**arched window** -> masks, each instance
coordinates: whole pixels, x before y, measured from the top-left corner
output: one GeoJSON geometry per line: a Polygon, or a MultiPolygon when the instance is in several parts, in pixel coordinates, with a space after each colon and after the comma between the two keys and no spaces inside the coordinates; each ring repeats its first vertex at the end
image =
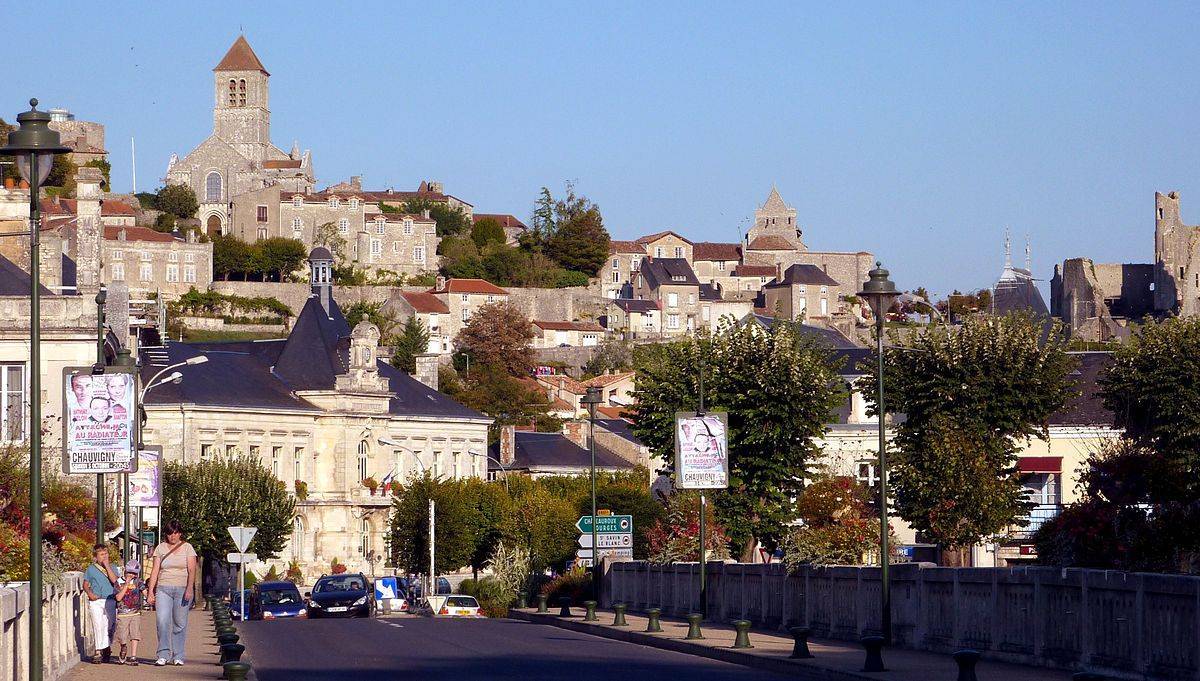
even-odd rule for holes
{"type": "Polygon", "coordinates": [[[219,172],[213,171],[207,174],[205,184],[205,198],[206,202],[212,203],[221,201],[222,193],[222,178],[219,172]]]}
{"type": "Polygon", "coordinates": [[[358,444],[358,470],[359,480],[364,480],[369,477],[368,470],[368,443],[364,440],[358,444]]]}
{"type": "Polygon", "coordinates": [[[236,106],[237,102],[236,83],[235,79],[230,79],[228,85],[229,89],[228,96],[228,106],[236,106]]]}
{"type": "Polygon", "coordinates": [[[238,106],[244,107],[247,103],[246,84],[245,78],[239,81],[238,106]]]}
{"type": "Polygon", "coordinates": [[[372,528],[369,520],[365,518],[360,521],[360,545],[359,549],[362,556],[366,557],[370,554],[372,546],[371,537],[372,528]]]}
{"type": "Polygon", "coordinates": [[[293,521],[293,530],[291,543],[292,553],[293,560],[299,560],[303,559],[304,549],[304,522],[301,516],[297,515],[293,521]]]}

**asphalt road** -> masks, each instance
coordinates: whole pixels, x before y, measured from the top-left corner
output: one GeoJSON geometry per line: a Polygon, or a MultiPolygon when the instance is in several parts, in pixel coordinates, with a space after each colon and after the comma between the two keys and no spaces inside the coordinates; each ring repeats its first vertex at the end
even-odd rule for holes
{"type": "Polygon", "coordinates": [[[237,625],[259,681],[274,681],[350,679],[357,681],[408,679],[459,681],[478,679],[554,680],[659,681],[682,678],[691,681],[779,681],[787,677],[689,655],[595,637],[548,626],[511,620],[406,618],[400,619],[364,619],[253,621],[237,625]]]}

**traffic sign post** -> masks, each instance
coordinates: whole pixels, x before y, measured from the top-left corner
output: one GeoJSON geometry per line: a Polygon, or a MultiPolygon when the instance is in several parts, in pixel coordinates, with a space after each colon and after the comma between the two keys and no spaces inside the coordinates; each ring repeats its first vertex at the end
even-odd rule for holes
{"type": "Polygon", "coordinates": [[[227,555],[228,562],[236,562],[240,564],[239,577],[239,598],[241,621],[245,622],[245,572],[247,563],[257,559],[256,554],[245,552],[257,531],[257,527],[234,526],[227,529],[237,549],[237,553],[231,553],[227,555]]]}
{"type": "Polygon", "coordinates": [[[629,515],[613,515],[609,510],[599,510],[595,518],[589,515],[580,516],[575,526],[580,533],[577,542],[580,547],[576,552],[576,564],[586,567],[594,567],[598,559],[603,557],[633,559],[633,517],[629,515]]]}
{"type": "MultiPolygon", "coordinates": [[[[629,515],[597,515],[596,534],[605,534],[632,533],[633,525],[633,517],[629,515]]],[[[583,515],[577,520],[576,527],[579,532],[587,534],[592,533],[592,516],[583,515]]]]}

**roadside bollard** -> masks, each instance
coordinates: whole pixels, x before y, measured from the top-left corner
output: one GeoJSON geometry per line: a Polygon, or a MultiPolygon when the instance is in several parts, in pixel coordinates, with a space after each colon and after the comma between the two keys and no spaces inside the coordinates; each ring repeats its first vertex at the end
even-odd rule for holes
{"type": "Polygon", "coordinates": [[[661,633],[662,631],[660,620],[661,610],[660,608],[651,608],[647,610],[648,618],[646,633],[661,633]]]}
{"type": "Polygon", "coordinates": [[[704,638],[701,632],[700,625],[703,618],[703,615],[699,613],[691,613],[686,616],[689,625],[688,632],[685,639],[691,640],[702,639],[704,638]]]}
{"type": "Polygon", "coordinates": [[[597,602],[593,600],[588,600],[584,602],[586,610],[584,620],[585,621],[593,622],[598,620],[596,612],[597,602]]]}
{"type": "Polygon", "coordinates": [[[736,635],[732,648],[738,649],[753,648],[750,642],[748,633],[752,622],[748,620],[735,620],[732,623],[736,630],[736,635]]]}
{"type": "Polygon", "coordinates": [[[524,609],[528,608],[527,593],[522,592],[518,595],[517,604],[516,608],[520,609],[524,609]]]}
{"type": "Polygon", "coordinates": [[[964,649],[953,653],[952,657],[958,666],[958,674],[957,681],[978,681],[975,669],[977,663],[981,656],[980,652],[970,649],[964,649]]]}
{"type": "Polygon", "coordinates": [[[560,610],[559,617],[571,617],[572,615],[570,609],[571,601],[570,597],[561,597],[557,600],[560,606],[560,610]]]}
{"type": "Polygon", "coordinates": [[[808,638],[811,632],[808,627],[793,626],[788,629],[795,641],[793,651],[790,657],[794,659],[807,659],[815,657],[810,651],[808,645],[808,638]]]}
{"type": "Polygon", "coordinates": [[[238,661],[231,661],[222,665],[224,671],[222,678],[232,681],[245,681],[251,668],[249,663],[238,661]]]}
{"type": "Polygon", "coordinates": [[[235,644],[239,642],[239,636],[235,633],[224,633],[217,636],[218,643],[221,645],[231,644],[235,644]]]}
{"type": "Polygon", "coordinates": [[[627,606],[623,603],[613,604],[614,616],[613,626],[628,626],[625,616],[627,606]]]}
{"type": "Polygon", "coordinates": [[[537,607],[537,613],[542,614],[548,613],[548,596],[545,594],[538,594],[537,597],[538,606],[537,607]]]}
{"type": "Polygon", "coordinates": [[[235,643],[228,643],[220,646],[220,665],[232,661],[240,661],[241,656],[245,650],[245,646],[235,643]]]}
{"type": "Polygon", "coordinates": [[[884,643],[884,638],[881,636],[866,636],[859,639],[866,651],[866,658],[863,670],[865,672],[882,672],[886,670],[883,664],[881,651],[884,643]]]}
{"type": "Polygon", "coordinates": [[[229,633],[231,634],[236,633],[236,628],[230,623],[223,623],[217,625],[216,630],[217,635],[225,633],[229,633]]]}

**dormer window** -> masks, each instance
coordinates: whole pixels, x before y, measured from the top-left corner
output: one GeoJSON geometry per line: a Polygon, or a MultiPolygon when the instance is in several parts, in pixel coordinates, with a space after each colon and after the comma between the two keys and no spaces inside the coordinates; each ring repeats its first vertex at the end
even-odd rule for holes
{"type": "Polygon", "coordinates": [[[303,203],[303,196],[298,194],[293,196],[292,202],[294,207],[302,207],[303,203]]]}
{"type": "Polygon", "coordinates": [[[339,208],[340,204],[340,200],[336,197],[330,197],[328,200],[328,204],[330,208],[339,208]]]}
{"type": "Polygon", "coordinates": [[[413,235],[413,222],[410,218],[406,218],[403,223],[403,231],[404,235],[413,235]]]}
{"type": "Polygon", "coordinates": [[[675,274],[677,275],[672,275],[671,280],[677,282],[681,282],[685,281],[685,277],[681,275],[675,274]]]}
{"type": "Polygon", "coordinates": [[[359,198],[351,198],[349,201],[349,208],[352,210],[357,210],[359,207],[359,198]]]}

